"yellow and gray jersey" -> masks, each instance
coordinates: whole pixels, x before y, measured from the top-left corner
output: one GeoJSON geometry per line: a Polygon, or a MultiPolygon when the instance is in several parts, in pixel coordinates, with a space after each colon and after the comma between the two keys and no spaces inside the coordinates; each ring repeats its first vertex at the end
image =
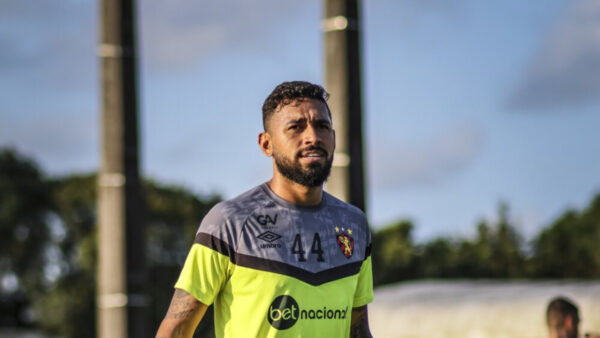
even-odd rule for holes
{"type": "Polygon", "coordinates": [[[314,207],[299,206],[284,200],[275,195],[265,183],[231,200],[219,203],[203,219],[178,281],[175,286],[188,292],[205,304],[214,304],[216,337],[349,337],[351,309],[365,305],[373,300],[370,248],[371,238],[365,215],[357,208],[324,193],[321,204],[314,207]]]}

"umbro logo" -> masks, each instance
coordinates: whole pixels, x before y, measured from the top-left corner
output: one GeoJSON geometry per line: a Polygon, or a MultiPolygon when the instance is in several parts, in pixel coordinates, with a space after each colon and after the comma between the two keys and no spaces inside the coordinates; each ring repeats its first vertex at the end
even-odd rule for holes
{"type": "Polygon", "coordinates": [[[257,238],[270,243],[277,240],[281,238],[281,236],[275,233],[270,231],[267,231],[257,236],[257,238]]]}

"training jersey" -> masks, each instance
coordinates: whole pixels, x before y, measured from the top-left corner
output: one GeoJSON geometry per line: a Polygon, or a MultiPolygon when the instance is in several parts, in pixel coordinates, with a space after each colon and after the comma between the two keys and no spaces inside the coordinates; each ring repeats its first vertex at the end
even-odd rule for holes
{"type": "Polygon", "coordinates": [[[200,224],[196,237],[175,287],[186,291],[206,305],[214,304],[215,333],[217,337],[349,337],[352,308],[363,306],[373,300],[372,275],[370,252],[371,237],[365,215],[357,208],[341,201],[324,191],[320,205],[312,207],[300,206],[289,202],[275,195],[265,183],[231,200],[220,202],[211,209],[200,224]]]}

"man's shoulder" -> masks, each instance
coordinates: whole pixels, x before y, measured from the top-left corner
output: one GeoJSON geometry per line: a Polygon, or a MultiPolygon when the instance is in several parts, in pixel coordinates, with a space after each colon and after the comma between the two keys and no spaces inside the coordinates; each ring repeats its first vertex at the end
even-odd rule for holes
{"type": "Polygon", "coordinates": [[[327,199],[327,203],[328,207],[338,209],[343,212],[348,214],[353,217],[357,217],[366,221],[366,216],[364,212],[359,208],[349,203],[345,202],[326,192],[324,192],[325,198],[327,199]]]}
{"type": "Polygon", "coordinates": [[[201,244],[211,247],[215,239],[231,247],[237,247],[237,243],[245,224],[250,216],[258,209],[263,208],[270,203],[267,195],[265,194],[262,186],[257,186],[231,199],[220,202],[213,206],[203,219],[196,234],[195,242],[201,244]]]}
{"type": "Polygon", "coordinates": [[[257,209],[263,208],[272,203],[265,192],[263,186],[259,185],[233,198],[222,201],[213,206],[204,219],[202,223],[220,226],[225,225],[240,225],[257,209]]]}

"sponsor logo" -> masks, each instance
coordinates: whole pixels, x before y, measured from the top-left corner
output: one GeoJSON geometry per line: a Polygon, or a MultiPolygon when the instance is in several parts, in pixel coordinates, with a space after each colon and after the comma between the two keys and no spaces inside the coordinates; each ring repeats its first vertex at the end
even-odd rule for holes
{"type": "Polygon", "coordinates": [[[341,251],[345,257],[349,259],[352,256],[354,247],[354,240],[351,235],[352,235],[352,230],[350,229],[345,230],[343,227],[340,231],[340,228],[336,226],[335,228],[336,236],[336,240],[338,244],[341,251]]]}
{"type": "Polygon", "coordinates": [[[348,307],[341,309],[329,309],[325,307],[317,309],[301,309],[294,298],[288,295],[282,295],[275,298],[269,307],[267,314],[267,318],[271,326],[279,330],[284,330],[293,326],[299,319],[304,320],[323,320],[346,319],[348,307]]]}
{"type": "Polygon", "coordinates": [[[282,246],[281,244],[277,243],[271,243],[281,238],[281,236],[275,233],[270,231],[267,231],[257,236],[257,238],[270,243],[262,243],[258,246],[261,248],[281,248],[282,246]]]}
{"type": "Polygon", "coordinates": [[[275,214],[273,218],[269,215],[260,215],[256,217],[257,222],[260,224],[264,226],[269,225],[269,224],[276,225],[278,214],[275,214]]]}
{"type": "Polygon", "coordinates": [[[270,231],[267,231],[257,236],[257,238],[262,239],[260,240],[266,241],[270,243],[281,238],[281,236],[275,233],[270,231]]]}
{"type": "Polygon", "coordinates": [[[260,244],[260,248],[281,248],[282,246],[281,244],[277,243],[268,243],[266,244],[260,244]]]}
{"type": "Polygon", "coordinates": [[[269,307],[267,315],[269,323],[275,328],[279,330],[283,330],[287,329],[291,327],[296,323],[298,319],[299,307],[297,303],[291,296],[286,295],[282,295],[275,298],[269,307]]]}

